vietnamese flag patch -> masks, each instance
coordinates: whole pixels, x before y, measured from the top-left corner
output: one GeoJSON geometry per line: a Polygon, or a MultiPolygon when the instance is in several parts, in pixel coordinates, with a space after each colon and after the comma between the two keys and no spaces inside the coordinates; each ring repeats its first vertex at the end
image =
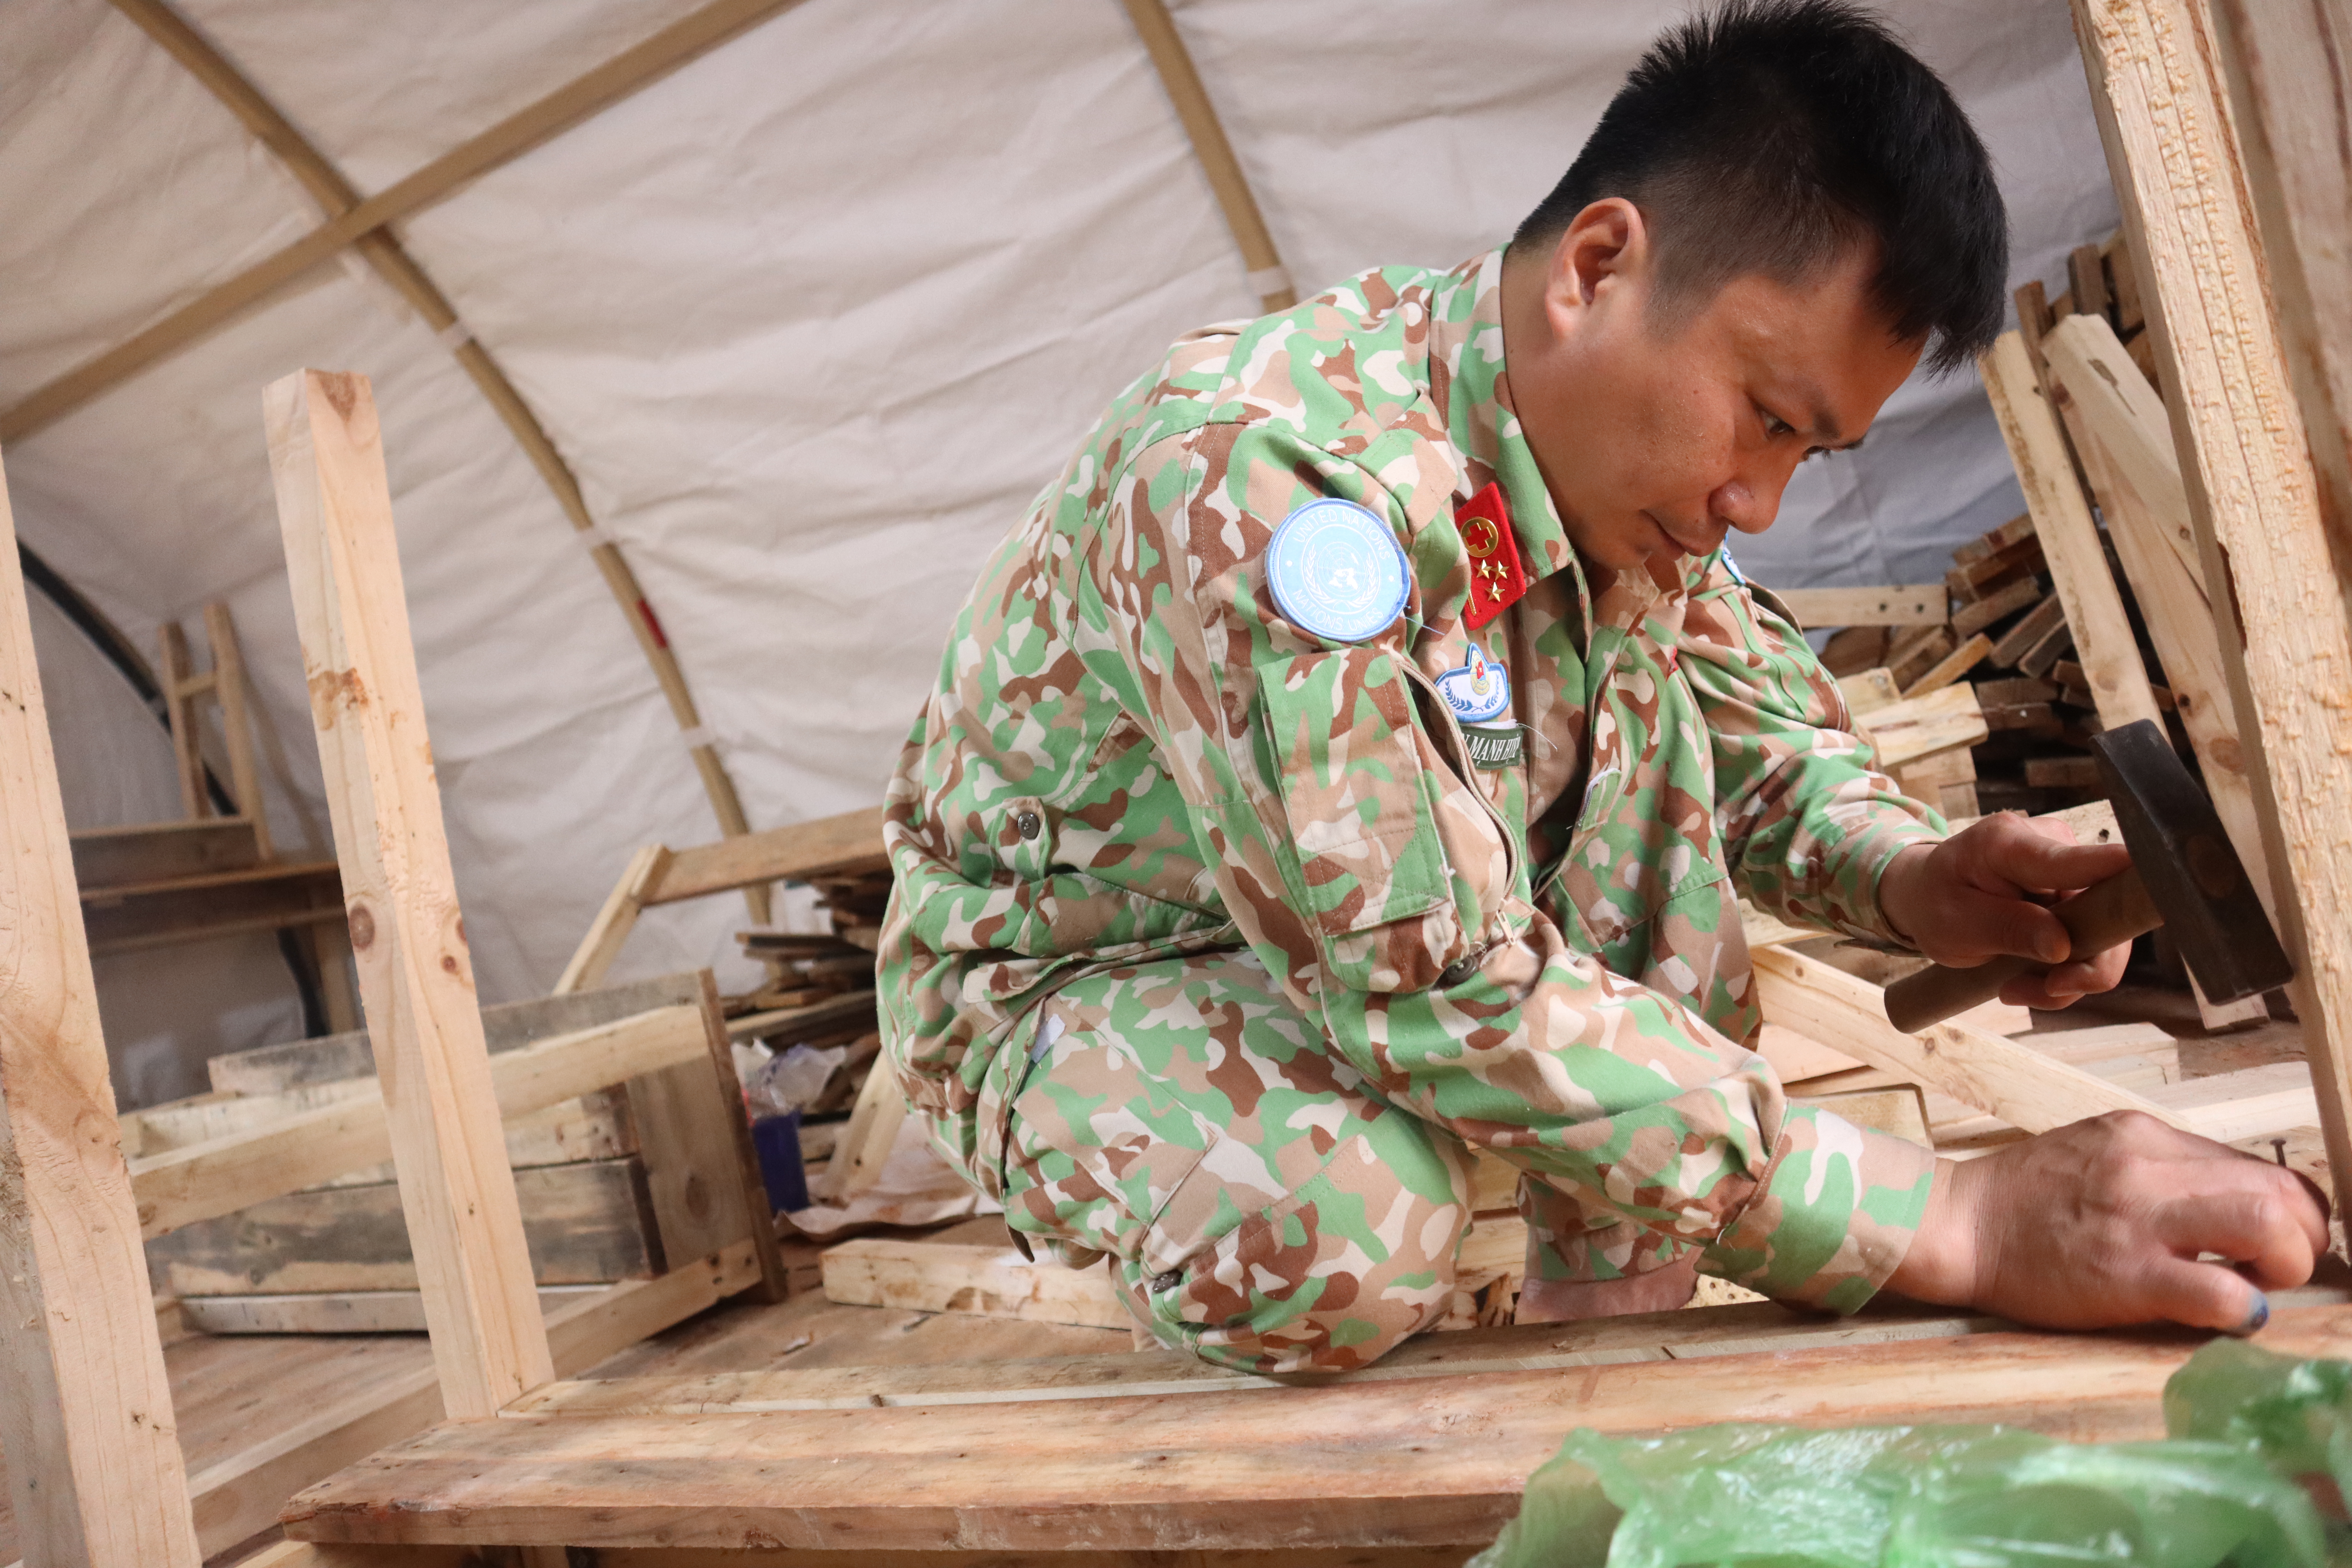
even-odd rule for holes
{"type": "Polygon", "coordinates": [[[1528,583],[1500,484],[1490,483],[1474,498],[1455,510],[1454,520],[1467,555],[1471,577],[1469,597],[1461,619],[1471,629],[1481,628],[1527,593],[1528,583]]]}

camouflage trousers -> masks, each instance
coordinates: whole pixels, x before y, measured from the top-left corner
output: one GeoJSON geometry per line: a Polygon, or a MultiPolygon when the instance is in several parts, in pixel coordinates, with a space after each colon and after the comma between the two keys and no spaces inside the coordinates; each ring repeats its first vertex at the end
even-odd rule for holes
{"type": "MultiPolygon", "coordinates": [[[[1255,958],[1244,952],[1178,959],[1098,972],[1066,984],[1036,1010],[1027,1055],[985,1117],[1003,1119],[1003,1203],[1014,1231],[1047,1242],[1065,1263],[1084,1268],[1108,1255],[1137,1320],[1160,1341],[1217,1364],[1268,1374],[1335,1373],[1367,1365],[1444,1313],[1454,1289],[1455,1258],[1471,1215],[1472,1150],[1454,1131],[1390,1103],[1326,1047],[1255,958]]],[[[1600,1204],[1523,1175],[1517,1204],[1530,1224],[1529,1273],[1544,1279],[1614,1279],[1674,1263],[1693,1244],[1642,1229],[1600,1204]]]]}

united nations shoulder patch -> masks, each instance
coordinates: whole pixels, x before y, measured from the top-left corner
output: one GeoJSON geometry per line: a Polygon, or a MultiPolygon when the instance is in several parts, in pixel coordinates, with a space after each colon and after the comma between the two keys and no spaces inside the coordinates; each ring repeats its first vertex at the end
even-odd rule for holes
{"type": "Polygon", "coordinates": [[[1390,524],[1368,508],[1342,499],[1325,498],[1295,509],[1276,530],[1265,556],[1265,584],[1277,611],[1303,632],[1335,642],[1361,643],[1387,629],[1404,610],[1409,587],[1406,558],[1390,524]]]}

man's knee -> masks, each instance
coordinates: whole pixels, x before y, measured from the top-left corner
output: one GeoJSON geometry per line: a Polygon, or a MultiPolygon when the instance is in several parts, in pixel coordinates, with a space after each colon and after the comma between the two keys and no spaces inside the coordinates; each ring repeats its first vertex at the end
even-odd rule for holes
{"type": "Polygon", "coordinates": [[[1130,1307],[1161,1342],[1182,1347],[1215,1364],[1271,1375],[1334,1373],[1366,1366],[1444,1313],[1454,1285],[1454,1256],[1468,1221],[1468,1153],[1457,1142],[1393,1111],[1345,1141],[1312,1179],[1279,1202],[1233,1225],[1173,1268],[1155,1275],[1145,1263],[1124,1268],[1130,1307]]]}

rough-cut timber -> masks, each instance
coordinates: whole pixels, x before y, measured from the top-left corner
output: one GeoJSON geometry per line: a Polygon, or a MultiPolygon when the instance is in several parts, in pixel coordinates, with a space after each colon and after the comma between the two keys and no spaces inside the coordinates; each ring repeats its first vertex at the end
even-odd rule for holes
{"type": "Polygon", "coordinates": [[[409,629],[379,426],[368,381],[355,374],[302,371],[271,385],[264,401],[290,582],[366,1014],[445,1405],[452,1416],[485,1416],[552,1375],[501,1127],[441,816],[409,629]]]}
{"type": "Polygon", "coordinates": [[[2240,717],[2269,860],[2281,887],[2281,933],[2301,973],[2294,992],[2340,1206],[2352,1194],[2352,636],[2340,572],[2271,300],[2239,150],[2215,73],[2217,46],[2206,11],[2194,0],[2073,0],[2075,20],[2130,250],[2152,294],[2149,326],[2202,553],[2232,699],[2240,717]]]}
{"type": "Polygon", "coordinates": [[[0,474],[0,1444],[9,1456],[10,1500],[26,1563],[37,1568],[194,1568],[200,1559],[109,1072],[4,474],[0,474]]]}
{"type": "MultiPolygon", "coordinates": [[[[289,1534],[310,1540],[863,1549],[915,1552],[944,1547],[1044,1553],[1072,1548],[1173,1552],[1453,1544],[1488,1541],[1515,1511],[1525,1479],[1576,1425],[1604,1432],[1654,1431],[1728,1420],[1832,1425],[1901,1421],[2002,1421],[2078,1439],[2160,1436],[2161,1384],[2205,1336],[2179,1332],[2090,1336],[2000,1331],[1855,1346],[1338,1383],[1063,1398],[1029,1411],[995,1403],[741,1414],[552,1416],[449,1424],[330,1479],[289,1506],[289,1534]]],[[[2303,1353],[2340,1350],[2352,1313],[2339,1305],[2282,1308],[2257,1342],[2303,1353]]],[[[1561,1326],[1497,1331],[1533,1353],[1574,1332],[1561,1326]]]]}

